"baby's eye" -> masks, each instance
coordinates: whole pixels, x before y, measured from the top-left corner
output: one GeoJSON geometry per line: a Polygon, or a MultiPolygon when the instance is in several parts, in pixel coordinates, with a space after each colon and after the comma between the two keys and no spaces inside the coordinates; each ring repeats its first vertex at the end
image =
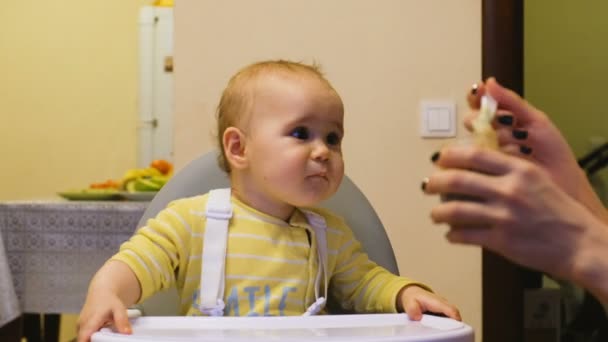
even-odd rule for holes
{"type": "Polygon", "coordinates": [[[309,135],[309,130],[305,127],[296,127],[290,134],[291,136],[296,138],[298,139],[305,140],[309,139],[310,133],[309,135]]]}
{"type": "Polygon", "coordinates": [[[329,134],[328,135],[326,139],[326,140],[329,145],[331,145],[335,146],[340,144],[341,143],[341,139],[340,135],[334,132],[333,132],[329,134]]]}

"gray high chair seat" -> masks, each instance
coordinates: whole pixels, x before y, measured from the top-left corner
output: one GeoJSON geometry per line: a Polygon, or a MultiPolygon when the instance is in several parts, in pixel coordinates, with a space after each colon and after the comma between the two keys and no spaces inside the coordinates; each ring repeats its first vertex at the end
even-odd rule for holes
{"type": "MultiPolygon", "coordinates": [[[[365,196],[346,174],[337,193],[321,205],[344,218],[368,255],[370,259],[395,274],[399,274],[397,265],[393,250],[384,228],[377,214],[365,196]]],[[[191,162],[173,176],[169,182],[160,190],[149,204],[139,222],[138,227],[144,226],[149,218],[153,218],[173,200],[203,194],[213,189],[229,187],[229,180],[227,174],[219,168],[217,161],[217,149],[204,154],[191,162]]],[[[163,316],[171,316],[178,315],[178,308],[179,298],[174,288],[154,295],[138,306],[144,315],[163,316]]]]}

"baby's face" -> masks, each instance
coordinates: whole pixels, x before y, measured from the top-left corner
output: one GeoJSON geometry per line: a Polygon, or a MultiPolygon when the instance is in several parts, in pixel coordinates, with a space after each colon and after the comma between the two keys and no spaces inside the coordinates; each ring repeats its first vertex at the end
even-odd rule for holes
{"type": "Polygon", "coordinates": [[[309,76],[274,76],[261,82],[255,95],[253,108],[248,123],[245,152],[250,166],[248,170],[251,181],[255,187],[257,197],[261,197],[267,202],[273,202],[277,205],[304,206],[313,206],[333,195],[337,190],[343,178],[344,168],[341,146],[343,135],[343,105],[338,95],[319,80],[309,76]]]}

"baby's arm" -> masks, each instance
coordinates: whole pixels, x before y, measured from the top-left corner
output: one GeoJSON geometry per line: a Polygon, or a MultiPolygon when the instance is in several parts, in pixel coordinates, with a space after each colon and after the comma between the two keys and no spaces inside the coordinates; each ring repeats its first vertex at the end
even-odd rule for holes
{"type": "Polygon", "coordinates": [[[93,278],[89,286],[87,297],[85,303],[78,319],[78,342],[88,342],[92,334],[108,323],[113,323],[120,333],[131,334],[131,327],[127,315],[127,308],[137,302],[141,295],[141,288],[138,280],[134,272],[124,262],[111,260],[102,266],[93,278]]]}
{"type": "Polygon", "coordinates": [[[402,288],[397,296],[397,308],[399,312],[406,312],[411,319],[416,320],[420,320],[424,312],[438,313],[457,320],[462,320],[458,309],[444,298],[416,285],[409,285],[402,288]]]}
{"type": "Polygon", "coordinates": [[[329,246],[339,251],[336,258],[336,266],[333,271],[330,286],[331,296],[341,304],[344,309],[351,310],[361,313],[366,312],[406,312],[411,319],[420,320],[424,312],[442,313],[449,317],[460,320],[460,315],[458,309],[443,298],[433,293],[426,285],[407,278],[394,275],[382,267],[369,260],[367,255],[348,227],[344,225],[342,239],[336,246],[329,246]]]}
{"type": "Polygon", "coordinates": [[[351,230],[345,224],[339,228],[342,232],[340,242],[329,247],[338,251],[336,258],[336,265],[332,273],[330,284],[330,297],[344,309],[361,313],[398,313],[398,295],[404,287],[416,285],[424,289],[425,285],[404,277],[398,277],[369,259],[367,254],[363,250],[361,244],[354,236],[351,230]]]}

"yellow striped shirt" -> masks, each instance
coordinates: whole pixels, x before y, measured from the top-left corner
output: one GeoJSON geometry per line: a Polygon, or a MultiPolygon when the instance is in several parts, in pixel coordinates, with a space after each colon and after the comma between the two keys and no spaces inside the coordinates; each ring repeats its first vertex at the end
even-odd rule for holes
{"type": "MultiPolygon", "coordinates": [[[[225,270],[225,316],[301,315],[315,300],[315,280],[318,265],[315,233],[300,210],[296,210],[288,223],[260,212],[232,197],[233,216],[230,221],[225,270]]],[[[181,313],[185,315],[202,315],[198,308],[202,250],[206,219],[205,210],[208,194],[174,201],[133,235],[112,258],[126,263],[135,273],[140,283],[142,292],[141,301],[158,291],[176,286],[181,298],[181,313]]],[[[332,303],[339,303],[344,309],[361,313],[370,312],[396,312],[396,296],[401,288],[414,282],[405,278],[396,276],[369,260],[343,219],[323,209],[308,209],[324,217],[327,223],[329,298],[332,303]]]]}

